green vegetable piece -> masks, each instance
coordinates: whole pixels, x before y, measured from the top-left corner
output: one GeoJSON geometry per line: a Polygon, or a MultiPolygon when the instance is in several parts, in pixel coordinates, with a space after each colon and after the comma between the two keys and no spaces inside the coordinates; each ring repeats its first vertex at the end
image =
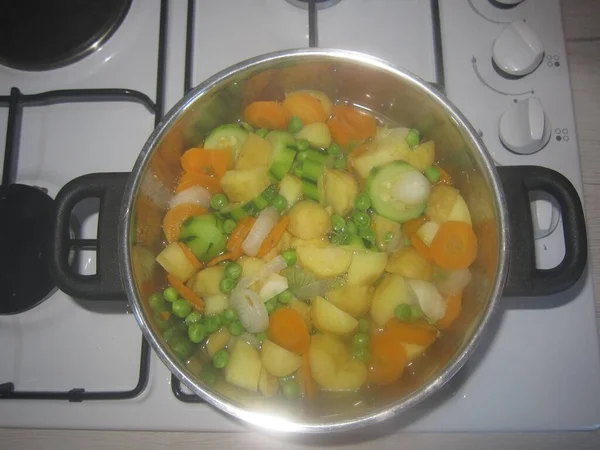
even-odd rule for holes
{"type": "Polygon", "coordinates": [[[211,199],[211,206],[213,209],[220,210],[226,206],[227,206],[228,202],[227,198],[224,194],[220,193],[213,195],[211,199]]]}
{"type": "Polygon", "coordinates": [[[327,150],[328,154],[334,156],[339,156],[341,153],[341,149],[339,145],[334,143],[330,145],[330,146],[327,150]]]}
{"type": "Polygon", "coordinates": [[[364,211],[368,210],[371,206],[371,201],[367,193],[363,192],[362,192],[356,197],[355,204],[355,208],[359,210],[364,211]]]}
{"type": "Polygon", "coordinates": [[[265,200],[269,203],[276,197],[278,193],[278,189],[276,185],[272,184],[266,188],[261,194],[264,200],[265,200]]]}
{"type": "Polygon", "coordinates": [[[193,323],[188,329],[188,337],[190,341],[197,344],[202,342],[206,337],[206,330],[203,324],[199,323],[193,323]]]}
{"type": "Polygon", "coordinates": [[[236,311],[232,309],[227,309],[221,313],[222,319],[224,319],[228,321],[225,323],[229,323],[234,321],[238,319],[238,317],[236,311]]]}
{"type": "Polygon", "coordinates": [[[250,216],[256,216],[260,213],[260,209],[255,205],[254,201],[247,203],[244,207],[244,208],[250,216]]]}
{"type": "Polygon", "coordinates": [[[358,229],[354,222],[347,222],[347,231],[351,234],[356,234],[358,233],[358,229]]]}
{"type": "Polygon", "coordinates": [[[301,163],[305,161],[306,160],[308,156],[308,152],[306,151],[302,151],[298,153],[297,152],[296,161],[297,161],[301,163]]]}
{"type": "Polygon", "coordinates": [[[318,188],[316,184],[306,180],[303,180],[303,193],[304,197],[318,202],[320,198],[319,192],[318,188]]]}
{"type": "Polygon", "coordinates": [[[200,323],[202,319],[202,314],[200,311],[196,310],[192,310],[190,314],[189,313],[185,319],[185,321],[186,325],[190,326],[193,324],[200,323]]]}
{"type": "Polygon", "coordinates": [[[292,293],[288,290],[286,290],[277,295],[278,302],[285,305],[289,303],[293,298],[293,297],[292,293]]]}
{"type": "Polygon", "coordinates": [[[333,234],[330,239],[330,242],[335,245],[345,245],[349,243],[351,239],[352,235],[346,231],[344,231],[340,233],[333,234]]]}
{"type": "Polygon", "coordinates": [[[430,183],[435,184],[439,181],[441,174],[440,170],[436,167],[432,166],[426,169],[424,173],[426,177],[430,182],[430,183]]]}
{"type": "Polygon", "coordinates": [[[411,317],[413,320],[420,319],[423,315],[423,313],[421,309],[416,305],[411,305],[410,308],[411,317]]]}
{"type": "Polygon", "coordinates": [[[371,219],[367,212],[355,210],[353,213],[352,219],[357,228],[357,229],[362,230],[369,228],[371,223],[371,219]]]}
{"type": "Polygon", "coordinates": [[[298,382],[294,380],[288,380],[282,385],[283,395],[289,399],[296,399],[300,397],[300,387],[298,382]]]}
{"type": "Polygon", "coordinates": [[[191,217],[182,224],[180,238],[190,249],[199,260],[205,262],[214,258],[225,251],[227,240],[226,236],[222,228],[222,221],[217,214],[206,214],[198,216],[191,217]]]}
{"type": "Polygon", "coordinates": [[[322,175],[325,167],[324,164],[307,158],[302,164],[302,168],[303,178],[307,180],[314,181],[318,181],[322,175]]]}
{"type": "Polygon", "coordinates": [[[178,294],[176,290],[176,289],[172,287],[168,287],[163,291],[163,295],[165,300],[171,303],[178,299],[178,294]]]}
{"type": "Polygon", "coordinates": [[[281,195],[277,195],[273,200],[272,202],[272,206],[276,208],[279,211],[284,211],[287,207],[287,200],[281,195]]]}
{"type": "Polygon", "coordinates": [[[292,116],[289,121],[288,124],[287,128],[290,133],[296,133],[300,131],[301,131],[304,126],[303,122],[300,118],[296,116],[292,116]]]}
{"type": "Polygon", "coordinates": [[[228,327],[230,334],[234,336],[238,336],[242,334],[244,332],[244,328],[240,321],[238,320],[234,320],[234,321],[230,323],[228,327]]]}
{"type": "Polygon", "coordinates": [[[288,267],[290,267],[296,264],[297,259],[297,255],[295,250],[290,249],[283,252],[282,255],[288,267]]]}
{"type": "Polygon", "coordinates": [[[362,318],[358,320],[358,328],[361,333],[367,333],[369,330],[370,325],[369,324],[369,320],[366,318],[362,318]]]}
{"type": "Polygon", "coordinates": [[[259,137],[264,138],[269,134],[269,130],[268,130],[264,128],[259,128],[261,129],[257,129],[255,132],[259,137]]]}
{"type": "Polygon", "coordinates": [[[302,179],[304,174],[301,166],[297,166],[299,167],[295,167],[293,171],[295,176],[302,179]]]}
{"type": "Polygon", "coordinates": [[[213,333],[217,331],[220,327],[221,325],[221,321],[219,317],[217,316],[209,316],[204,318],[204,325],[207,333],[213,333]]]}
{"type": "Polygon", "coordinates": [[[296,140],[296,148],[301,152],[309,149],[310,148],[310,144],[308,140],[300,138],[296,140]]]}
{"type": "Polygon", "coordinates": [[[213,356],[213,363],[216,368],[219,369],[226,367],[229,361],[229,354],[226,350],[222,349],[216,352],[213,356]]]}
{"type": "Polygon", "coordinates": [[[237,283],[236,284],[236,280],[229,278],[223,278],[221,281],[219,286],[222,293],[227,294],[231,292],[235,287],[237,283]]]}
{"type": "Polygon", "coordinates": [[[268,336],[266,332],[261,332],[256,334],[257,339],[262,343],[264,340],[268,339],[268,336]]]}
{"type": "Polygon", "coordinates": [[[370,358],[370,354],[368,350],[368,348],[362,347],[355,347],[353,350],[353,354],[354,358],[366,363],[369,362],[370,358]]]}
{"type": "Polygon", "coordinates": [[[342,170],[347,168],[347,159],[345,155],[342,155],[342,156],[338,158],[333,161],[333,168],[342,170]]]}
{"type": "Polygon", "coordinates": [[[396,318],[401,321],[406,321],[410,320],[412,316],[411,309],[410,305],[403,303],[398,305],[397,305],[394,312],[396,318]]]}
{"type": "Polygon", "coordinates": [[[359,236],[363,239],[370,243],[375,243],[376,239],[376,235],[375,231],[369,228],[365,229],[361,229],[359,232],[359,236]]]}
{"type": "Polygon", "coordinates": [[[415,129],[411,129],[408,133],[406,137],[406,142],[409,147],[409,148],[413,148],[419,145],[420,141],[420,136],[419,131],[415,129]]]}
{"type": "Polygon", "coordinates": [[[355,349],[356,348],[367,347],[369,344],[369,335],[366,333],[358,333],[354,335],[352,339],[352,343],[355,349]]]}
{"type": "Polygon", "coordinates": [[[224,274],[226,278],[230,278],[234,280],[235,280],[239,279],[242,273],[242,269],[240,265],[234,262],[228,263],[224,271],[224,274]]]}
{"type": "Polygon", "coordinates": [[[268,313],[269,314],[270,314],[276,309],[277,305],[277,298],[275,297],[265,302],[265,307],[268,313]]]}
{"type": "MultiPolygon", "coordinates": [[[[240,207],[235,208],[228,212],[229,215],[233,221],[239,221],[244,218],[248,216],[248,214],[244,208],[240,206],[240,207]]],[[[225,233],[227,233],[224,222],[223,229],[225,233]]]]}
{"type": "Polygon", "coordinates": [[[214,385],[216,381],[217,374],[216,370],[214,366],[209,364],[205,364],[207,365],[204,365],[200,374],[200,379],[205,383],[209,385],[214,385]]]}
{"type": "Polygon", "coordinates": [[[233,232],[237,225],[236,221],[231,219],[228,219],[224,221],[223,226],[223,232],[227,234],[231,234],[233,232]]]}
{"type": "Polygon", "coordinates": [[[341,232],[345,230],[346,228],[346,222],[344,218],[338,215],[333,215],[331,218],[332,227],[333,231],[337,232],[341,232]]]}
{"type": "Polygon", "coordinates": [[[183,319],[187,317],[187,315],[191,313],[193,307],[184,299],[176,299],[172,304],[172,313],[176,316],[183,319]]]}
{"type": "Polygon", "coordinates": [[[149,297],[149,305],[152,310],[160,312],[169,310],[169,306],[164,297],[162,293],[156,292],[149,297]]]}
{"type": "Polygon", "coordinates": [[[191,356],[195,350],[194,346],[190,340],[186,336],[178,334],[168,342],[169,345],[177,357],[182,360],[185,360],[191,356]]]}
{"type": "Polygon", "coordinates": [[[249,133],[238,124],[227,124],[215,128],[207,137],[204,144],[204,148],[209,149],[224,149],[231,148],[235,160],[239,152],[247,138],[249,133]]]}
{"type": "Polygon", "coordinates": [[[328,159],[328,155],[325,153],[317,150],[309,149],[310,150],[306,150],[306,159],[319,163],[324,164],[326,163],[328,159]]]}
{"type": "Polygon", "coordinates": [[[184,335],[184,329],[183,331],[180,325],[182,324],[178,324],[176,325],[170,326],[170,327],[165,330],[164,329],[163,336],[164,340],[168,343],[175,339],[184,335]]]}
{"type": "Polygon", "coordinates": [[[296,155],[296,151],[289,147],[295,145],[295,139],[289,132],[275,130],[270,132],[267,136],[266,139],[271,143],[273,151],[273,161],[269,171],[280,181],[286,173],[288,173],[292,166],[296,155]]]}

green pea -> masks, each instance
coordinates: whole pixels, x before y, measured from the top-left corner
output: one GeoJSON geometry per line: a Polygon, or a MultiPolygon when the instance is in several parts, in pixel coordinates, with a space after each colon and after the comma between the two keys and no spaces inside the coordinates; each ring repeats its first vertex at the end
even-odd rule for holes
{"type": "Polygon", "coordinates": [[[364,347],[355,347],[353,350],[353,354],[354,358],[366,363],[370,360],[370,354],[368,348],[364,347]]]}
{"type": "Polygon", "coordinates": [[[270,314],[276,309],[277,305],[277,298],[275,297],[265,302],[265,307],[268,313],[269,314],[270,314]]]}
{"type": "Polygon", "coordinates": [[[277,195],[273,200],[272,202],[272,206],[274,207],[279,211],[283,211],[287,208],[288,204],[286,198],[281,195],[277,195]]]}
{"type": "Polygon", "coordinates": [[[347,160],[346,156],[343,155],[333,161],[333,167],[336,169],[345,169],[347,165],[347,160]]]}
{"type": "Polygon", "coordinates": [[[375,243],[376,239],[376,235],[375,231],[369,228],[361,230],[360,230],[359,234],[361,238],[371,243],[375,243]]]}
{"type": "Polygon", "coordinates": [[[233,219],[226,219],[223,224],[223,232],[227,234],[231,234],[234,230],[236,228],[237,224],[233,219]]]}
{"type": "Polygon", "coordinates": [[[423,312],[422,311],[417,305],[411,305],[410,308],[411,318],[415,320],[418,319],[419,319],[423,316],[423,312]]]}
{"type": "Polygon", "coordinates": [[[387,243],[391,242],[394,236],[394,233],[390,231],[384,235],[384,242],[387,243]]]}
{"type": "Polygon", "coordinates": [[[304,125],[301,119],[296,116],[292,116],[289,121],[288,124],[287,128],[290,133],[296,133],[300,131],[301,131],[304,126],[304,125]]]}
{"type": "Polygon", "coordinates": [[[355,208],[359,210],[364,211],[368,210],[371,206],[371,202],[370,198],[368,194],[364,192],[362,192],[356,197],[355,204],[355,208]]]}
{"type": "Polygon", "coordinates": [[[310,148],[310,144],[308,140],[304,139],[297,139],[296,141],[296,145],[297,149],[301,152],[308,150],[310,148]]]}
{"type": "Polygon", "coordinates": [[[352,219],[354,223],[358,229],[365,229],[369,228],[371,223],[371,219],[367,212],[361,211],[359,211],[355,210],[352,219]]]}
{"type": "Polygon", "coordinates": [[[193,324],[199,323],[202,319],[202,314],[201,312],[197,310],[193,310],[190,314],[189,313],[185,319],[185,321],[186,325],[190,326],[193,324]]]}
{"type": "Polygon", "coordinates": [[[330,238],[330,243],[334,245],[342,245],[342,237],[338,234],[333,234],[330,238]]]}
{"type": "Polygon", "coordinates": [[[168,319],[164,319],[161,313],[157,311],[153,313],[154,323],[156,324],[160,331],[164,332],[165,331],[171,326],[171,321],[168,319]]]}
{"type": "Polygon", "coordinates": [[[343,231],[346,227],[346,222],[344,218],[342,216],[338,215],[333,215],[331,218],[332,228],[334,231],[339,232],[343,231]]]}
{"type": "Polygon", "coordinates": [[[363,333],[367,333],[368,332],[370,327],[369,322],[370,321],[366,318],[360,318],[358,322],[358,327],[359,331],[363,333]]]}
{"type": "Polygon", "coordinates": [[[420,135],[417,129],[411,129],[408,133],[405,140],[409,148],[413,148],[419,145],[420,141],[420,135]]]}
{"type": "Polygon", "coordinates": [[[220,316],[222,323],[228,324],[234,321],[238,318],[236,311],[232,309],[227,309],[222,312],[220,316]]]}
{"type": "Polygon", "coordinates": [[[178,299],[178,294],[175,288],[171,287],[168,287],[163,291],[163,295],[166,301],[170,302],[171,303],[178,299]]]}
{"type": "Polygon", "coordinates": [[[210,364],[207,364],[203,366],[203,367],[200,374],[200,379],[205,383],[209,385],[213,385],[216,381],[217,374],[216,370],[214,366],[210,364]]]}
{"type": "Polygon", "coordinates": [[[302,179],[304,173],[301,167],[295,167],[293,171],[295,176],[302,179]]]}
{"type": "Polygon", "coordinates": [[[353,336],[352,343],[355,348],[363,347],[367,347],[369,343],[369,338],[368,334],[364,333],[357,333],[357,334],[353,336]]]}
{"type": "Polygon", "coordinates": [[[188,337],[191,342],[196,343],[201,343],[205,339],[206,335],[206,330],[204,326],[200,323],[193,323],[188,329],[188,337]]]}
{"type": "Polygon", "coordinates": [[[426,177],[432,184],[437,184],[441,176],[441,172],[440,171],[437,167],[431,166],[426,169],[424,173],[426,177]]]}
{"type": "Polygon", "coordinates": [[[219,286],[222,293],[227,294],[229,293],[235,288],[236,284],[236,280],[229,278],[223,278],[221,281],[219,286]]]}
{"type": "Polygon", "coordinates": [[[224,271],[224,274],[226,278],[230,278],[234,280],[236,280],[240,277],[242,273],[242,269],[240,265],[234,262],[230,262],[226,267],[224,271]]]}
{"type": "Polygon", "coordinates": [[[182,331],[176,326],[172,326],[163,331],[163,336],[164,340],[168,343],[172,340],[181,335],[182,331]]]}
{"type": "Polygon", "coordinates": [[[240,321],[239,320],[235,320],[229,324],[228,329],[231,335],[235,336],[239,336],[240,335],[244,332],[244,328],[240,321]]]}
{"type": "Polygon", "coordinates": [[[268,339],[267,333],[265,332],[261,332],[256,334],[257,339],[262,343],[264,341],[268,339]]]}
{"type": "Polygon", "coordinates": [[[411,309],[410,305],[403,303],[398,305],[397,305],[394,312],[396,318],[401,321],[407,321],[411,319],[411,309]]]}
{"type": "Polygon", "coordinates": [[[217,331],[220,327],[221,325],[221,321],[219,317],[215,315],[211,316],[205,317],[204,321],[204,325],[207,333],[213,333],[217,331]]]}
{"type": "Polygon", "coordinates": [[[222,349],[216,352],[213,356],[213,363],[216,368],[219,369],[226,367],[229,361],[229,354],[226,350],[222,349]]]}
{"type": "Polygon", "coordinates": [[[297,259],[297,255],[295,250],[287,250],[282,253],[282,255],[288,267],[290,267],[296,264],[297,259]]]}
{"type": "Polygon", "coordinates": [[[295,399],[299,398],[300,394],[300,387],[298,382],[293,380],[287,380],[282,386],[283,394],[289,399],[295,399]]]}
{"type": "Polygon", "coordinates": [[[332,144],[331,144],[327,150],[328,153],[333,156],[337,156],[341,154],[341,149],[339,145],[334,143],[332,144]]]}
{"type": "Polygon", "coordinates": [[[256,130],[256,132],[255,132],[259,137],[264,138],[268,135],[269,132],[270,131],[264,128],[259,128],[261,129],[256,130]]]}
{"type": "Polygon", "coordinates": [[[219,193],[220,194],[215,194],[211,199],[211,206],[213,209],[220,210],[225,207],[228,203],[227,197],[223,194],[219,193]]]}
{"type": "Polygon", "coordinates": [[[176,316],[180,318],[185,319],[192,311],[192,306],[184,299],[176,299],[172,304],[172,313],[176,316]]]}
{"type": "Polygon", "coordinates": [[[346,227],[348,232],[353,235],[357,234],[358,230],[356,225],[354,224],[356,223],[349,221],[351,222],[347,222],[347,227],[346,227]]]}
{"type": "Polygon", "coordinates": [[[288,304],[291,301],[293,297],[292,293],[288,290],[286,290],[278,294],[277,298],[280,303],[286,305],[284,304],[288,304]]]}
{"type": "Polygon", "coordinates": [[[182,335],[175,335],[177,336],[169,341],[169,345],[175,354],[179,359],[184,360],[191,356],[195,350],[194,346],[190,340],[186,337],[182,335]]]}
{"type": "Polygon", "coordinates": [[[168,305],[164,298],[163,294],[159,292],[152,294],[149,298],[149,305],[152,310],[155,311],[161,312],[162,311],[168,311],[168,305]]]}

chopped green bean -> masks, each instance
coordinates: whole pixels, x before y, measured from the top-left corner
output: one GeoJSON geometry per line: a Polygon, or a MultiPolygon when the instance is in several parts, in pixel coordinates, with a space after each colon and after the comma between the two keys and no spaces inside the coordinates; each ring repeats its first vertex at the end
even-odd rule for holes
{"type": "Polygon", "coordinates": [[[231,234],[234,230],[236,228],[237,224],[233,219],[226,219],[223,223],[223,232],[227,234],[231,234]]]}
{"type": "Polygon", "coordinates": [[[351,222],[347,222],[347,230],[350,234],[354,235],[358,233],[358,231],[357,227],[354,222],[350,221],[351,222]]]}
{"type": "Polygon", "coordinates": [[[278,294],[277,298],[280,304],[287,304],[291,301],[293,297],[292,293],[288,290],[286,290],[278,294]]]}
{"type": "Polygon", "coordinates": [[[400,303],[402,304],[397,305],[394,312],[396,318],[401,321],[407,321],[411,319],[411,309],[410,305],[404,303],[400,303]]]}
{"type": "Polygon", "coordinates": [[[355,347],[353,350],[353,354],[354,358],[366,363],[370,360],[370,354],[367,347],[355,347]]]}
{"type": "Polygon", "coordinates": [[[409,147],[409,148],[413,148],[419,145],[420,141],[420,135],[417,129],[411,129],[408,133],[406,137],[406,142],[409,147]]]}
{"type": "Polygon", "coordinates": [[[369,228],[371,224],[371,219],[367,212],[355,210],[352,218],[354,223],[358,229],[365,229],[369,228]]]}
{"type": "Polygon", "coordinates": [[[368,319],[363,317],[364,318],[359,319],[358,323],[358,327],[359,331],[363,333],[367,333],[369,330],[369,321],[368,319]]]}
{"type": "Polygon", "coordinates": [[[304,139],[297,139],[296,141],[296,145],[297,149],[301,152],[309,149],[310,148],[310,144],[308,140],[304,139]]]}
{"type": "Polygon", "coordinates": [[[331,218],[331,222],[333,231],[338,232],[344,231],[346,227],[346,222],[344,218],[342,216],[338,215],[333,215],[331,218]]]}
{"type": "Polygon", "coordinates": [[[345,155],[343,155],[333,161],[333,167],[336,169],[346,169],[347,165],[347,159],[345,155]]]}
{"type": "Polygon", "coordinates": [[[334,143],[332,144],[331,144],[327,150],[329,154],[333,156],[337,156],[341,154],[341,149],[339,145],[334,143]]]}
{"type": "Polygon", "coordinates": [[[272,206],[276,208],[279,211],[284,211],[287,207],[288,206],[286,198],[281,195],[277,195],[272,201],[272,206]]]}

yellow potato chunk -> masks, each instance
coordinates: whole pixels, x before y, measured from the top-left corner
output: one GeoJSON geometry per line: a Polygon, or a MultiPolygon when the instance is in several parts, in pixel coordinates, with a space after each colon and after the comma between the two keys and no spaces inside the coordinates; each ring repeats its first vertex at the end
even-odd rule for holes
{"type": "Polygon", "coordinates": [[[309,245],[303,245],[296,248],[298,260],[301,265],[311,271],[317,276],[321,278],[328,278],[340,275],[348,270],[352,261],[352,253],[346,249],[332,245],[321,246],[309,245]]]}
{"type": "Polygon", "coordinates": [[[295,204],[289,214],[290,224],[289,222],[288,230],[291,234],[299,238],[307,240],[322,237],[331,230],[331,221],[329,215],[323,206],[311,200],[304,200],[295,204]]]}
{"type": "Polygon", "coordinates": [[[209,336],[206,342],[206,347],[207,351],[211,358],[213,357],[216,352],[226,347],[231,337],[231,335],[227,328],[221,328],[220,330],[214,333],[209,336]]]}
{"type": "Polygon", "coordinates": [[[432,189],[428,199],[425,214],[432,221],[441,224],[447,221],[459,196],[458,190],[452,187],[444,185],[435,185],[432,189]]]}
{"type": "Polygon", "coordinates": [[[431,281],[433,279],[434,269],[431,263],[424,257],[413,247],[405,247],[392,254],[387,263],[385,270],[390,273],[413,279],[418,279],[427,281],[431,281]]]}
{"type": "Polygon", "coordinates": [[[163,249],[156,258],[156,260],[167,272],[183,282],[187,281],[192,276],[196,270],[192,264],[188,259],[178,243],[173,242],[163,249]]]}
{"type": "Polygon", "coordinates": [[[317,295],[312,301],[310,310],[311,312],[311,317],[314,325],[317,329],[324,332],[328,332],[339,335],[346,335],[354,331],[358,326],[358,321],[353,317],[324,298],[317,295]]]}
{"type": "Polygon", "coordinates": [[[272,146],[270,142],[254,133],[249,133],[247,138],[241,148],[237,157],[235,164],[235,169],[240,170],[262,168],[260,167],[266,168],[270,167],[272,160],[272,146]]]}
{"type": "Polygon", "coordinates": [[[261,394],[266,397],[272,397],[278,393],[279,387],[279,383],[278,378],[272,375],[266,371],[263,366],[261,370],[258,384],[258,388],[261,394]]]}
{"type": "Polygon", "coordinates": [[[340,288],[328,292],[326,296],[329,301],[342,310],[357,319],[366,314],[369,310],[374,289],[372,286],[353,286],[345,285],[340,288]]]}
{"type": "Polygon", "coordinates": [[[269,340],[264,340],[262,344],[260,357],[264,368],[268,373],[277,377],[282,377],[290,375],[299,368],[302,362],[301,357],[276,344],[269,340]]]}
{"type": "Polygon", "coordinates": [[[384,271],[388,260],[388,254],[381,252],[358,251],[353,254],[351,265],[348,270],[347,279],[347,285],[354,286],[369,285],[375,282],[381,275],[384,271]]]}
{"type": "Polygon", "coordinates": [[[248,202],[260,194],[269,186],[270,182],[268,177],[267,168],[261,168],[238,170],[231,170],[225,173],[221,180],[220,185],[230,202],[248,202]]]}
{"type": "Polygon", "coordinates": [[[398,305],[404,303],[409,304],[413,304],[415,300],[410,292],[407,284],[405,280],[402,276],[392,274],[388,274],[377,287],[373,295],[371,306],[371,316],[376,324],[383,327],[390,319],[394,317],[395,309],[398,305]]]}
{"type": "Polygon", "coordinates": [[[334,391],[357,390],[367,381],[367,368],[363,363],[356,359],[352,359],[350,353],[344,344],[339,340],[332,336],[322,334],[312,335],[309,353],[311,374],[315,381],[325,390],[334,391]]]}
{"type": "Polygon", "coordinates": [[[262,367],[261,360],[259,353],[253,346],[241,339],[237,339],[234,344],[230,354],[230,359],[224,370],[225,376],[225,380],[235,386],[254,392],[258,392],[258,384],[262,367]]]}
{"type": "Polygon", "coordinates": [[[202,297],[221,293],[219,285],[223,278],[224,268],[223,266],[214,266],[202,270],[196,274],[196,276],[191,279],[191,289],[198,295],[202,297]]]}

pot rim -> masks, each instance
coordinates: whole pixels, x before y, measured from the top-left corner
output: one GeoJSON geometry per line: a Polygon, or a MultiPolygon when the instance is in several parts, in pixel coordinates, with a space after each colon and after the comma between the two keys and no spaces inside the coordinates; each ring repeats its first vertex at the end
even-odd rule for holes
{"type": "Polygon", "coordinates": [[[304,433],[322,433],[351,430],[384,421],[414,406],[437,391],[457,373],[477,347],[501,297],[508,271],[509,226],[507,210],[503,188],[494,164],[479,135],[465,117],[440,91],[424,80],[379,58],[357,52],[335,49],[312,48],[280,51],[269,53],[242,61],[212,76],[187,93],[165,116],[152,132],[141,151],[126,185],[122,202],[118,244],[121,276],[130,306],[144,336],[169,370],[182,382],[205,401],[228,414],[265,430],[304,433]],[[443,369],[440,374],[409,395],[382,409],[338,422],[325,424],[311,423],[302,423],[238,406],[223,396],[204,388],[202,384],[185,373],[180,362],[171,357],[161,343],[161,338],[145,320],[134,280],[131,257],[129,232],[131,228],[132,212],[144,171],[158,144],[163,137],[197,98],[225,80],[234,77],[239,71],[258,67],[267,62],[273,63],[310,58],[319,58],[345,61],[375,68],[407,82],[424,91],[442,107],[465,133],[479,153],[481,169],[486,172],[494,195],[498,228],[498,266],[488,305],[469,341],[462,349],[443,369]]]}

